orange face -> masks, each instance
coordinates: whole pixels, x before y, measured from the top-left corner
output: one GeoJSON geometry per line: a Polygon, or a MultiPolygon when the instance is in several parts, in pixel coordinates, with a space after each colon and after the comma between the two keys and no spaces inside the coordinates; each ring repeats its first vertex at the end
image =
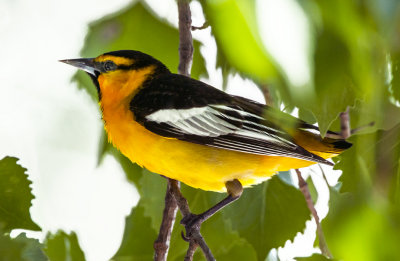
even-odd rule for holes
{"type": "Polygon", "coordinates": [[[105,64],[111,61],[117,66],[117,69],[103,72],[101,72],[97,79],[100,87],[101,97],[101,104],[119,104],[127,101],[136,94],[137,91],[146,79],[153,73],[155,66],[149,66],[142,69],[135,70],[121,69],[120,68],[132,66],[135,62],[134,59],[109,55],[101,55],[94,59],[94,63],[105,64]]]}

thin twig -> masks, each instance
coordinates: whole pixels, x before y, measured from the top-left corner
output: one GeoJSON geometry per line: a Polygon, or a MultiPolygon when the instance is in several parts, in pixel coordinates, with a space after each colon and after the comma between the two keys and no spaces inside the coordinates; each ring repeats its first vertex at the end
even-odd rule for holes
{"type": "Polygon", "coordinates": [[[327,133],[326,132],[325,137],[335,139],[341,139],[343,138],[341,133],[327,133]]]}
{"type": "Polygon", "coordinates": [[[195,242],[190,242],[189,247],[187,251],[186,255],[184,259],[184,261],[191,261],[193,260],[193,256],[198,246],[197,245],[195,242]]]}
{"type": "Polygon", "coordinates": [[[206,243],[204,239],[201,235],[200,232],[197,236],[197,237],[194,238],[196,243],[199,245],[202,250],[203,253],[207,261],[214,261],[216,260],[213,255],[210,249],[206,243]]]}
{"type": "Polygon", "coordinates": [[[176,202],[179,209],[182,214],[182,216],[186,216],[191,214],[189,206],[187,201],[183,196],[180,190],[180,185],[178,181],[174,180],[172,180],[171,183],[171,189],[176,202]]]}
{"type": "MultiPolygon", "coordinates": [[[[357,133],[372,126],[374,126],[375,123],[373,122],[371,122],[369,123],[353,129],[351,129],[350,134],[352,135],[357,133]]],[[[327,132],[329,133],[326,133],[325,137],[336,139],[343,139],[343,137],[342,133],[331,132],[327,132]]]]}
{"type": "Polygon", "coordinates": [[[313,202],[309,191],[308,186],[304,179],[302,178],[301,173],[298,169],[295,169],[296,173],[297,173],[300,191],[302,192],[306,201],[308,207],[313,216],[317,226],[317,231],[319,239],[319,246],[321,250],[322,254],[332,259],[332,255],[329,250],[325,239],[318,215],[313,202]]]}
{"type": "Polygon", "coordinates": [[[322,174],[324,180],[328,188],[330,188],[331,187],[328,181],[324,171],[320,164],[318,164],[322,174]]]}
{"type": "Polygon", "coordinates": [[[169,248],[172,230],[175,220],[178,207],[175,198],[172,193],[172,185],[171,187],[172,180],[168,179],[167,189],[165,197],[165,204],[162,221],[160,228],[158,237],[154,243],[154,247],[155,251],[154,260],[157,261],[165,261],[167,257],[169,248]]]}
{"type": "Polygon", "coordinates": [[[370,127],[374,126],[375,122],[371,122],[367,124],[356,128],[352,129],[350,133],[352,134],[350,135],[352,135],[369,127],[370,127]]]}
{"type": "Polygon", "coordinates": [[[208,26],[209,28],[209,23],[206,21],[205,21],[202,26],[191,26],[191,30],[193,31],[198,30],[202,30],[207,28],[208,26]]]}
{"type": "Polygon", "coordinates": [[[341,135],[343,139],[346,139],[350,137],[351,133],[350,124],[349,109],[348,106],[345,112],[340,113],[341,127],[341,135]]]}
{"type": "Polygon", "coordinates": [[[183,75],[190,76],[190,68],[192,60],[193,52],[193,47],[191,29],[191,13],[189,4],[189,0],[178,0],[179,24],[179,50],[180,62],[178,68],[178,72],[183,75]]]}
{"type": "Polygon", "coordinates": [[[261,90],[263,94],[266,104],[267,105],[272,106],[270,107],[274,107],[274,101],[273,101],[269,86],[266,84],[260,84],[259,87],[261,90]]]}
{"type": "MultiPolygon", "coordinates": [[[[160,230],[159,236],[154,245],[156,249],[155,260],[166,260],[170,235],[171,231],[166,231],[172,229],[173,222],[170,217],[173,216],[173,221],[175,218],[176,210],[175,209],[177,205],[180,210],[184,219],[193,216],[193,215],[190,211],[187,201],[180,192],[180,185],[178,181],[169,178],[165,204],[165,206],[162,224],[160,230]],[[171,213],[172,210],[175,213],[171,213]]],[[[178,70],[179,73],[190,77],[190,70],[193,54],[193,47],[191,31],[191,14],[188,0],[178,0],[179,24],[179,52],[180,60],[178,70]]],[[[190,243],[184,260],[192,260],[197,246],[200,246],[205,256],[208,261],[214,261],[215,259],[206,243],[200,233],[200,225],[194,229],[187,232],[188,239],[184,236],[182,237],[190,243]]]]}

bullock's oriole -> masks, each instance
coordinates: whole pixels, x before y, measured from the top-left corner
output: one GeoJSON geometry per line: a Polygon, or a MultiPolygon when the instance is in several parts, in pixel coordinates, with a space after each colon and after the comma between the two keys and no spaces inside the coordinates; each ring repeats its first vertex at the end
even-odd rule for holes
{"type": "Polygon", "coordinates": [[[200,81],[182,75],[172,74],[164,64],[152,57],[139,51],[124,50],[106,53],[95,58],[85,59],[70,59],[61,61],[86,71],[96,85],[105,126],[110,141],[125,155],[131,160],[151,171],[182,182],[192,187],[214,191],[225,191],[228,183],[228,192],[232,194],[232,184],[238,185],[241,194],[241,185],[248,186],[259,183],[279,171],[305,167],[316,163],[333,164],[325,159],[338,155],[352,145],[342,139],[321,138],[317,127],[270,107],[242,97],[230,95],[200,81]]]}

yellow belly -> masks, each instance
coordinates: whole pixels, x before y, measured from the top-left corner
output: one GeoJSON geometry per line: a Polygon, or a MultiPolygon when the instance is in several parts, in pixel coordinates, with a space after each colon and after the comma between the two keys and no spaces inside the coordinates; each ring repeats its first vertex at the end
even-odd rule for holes
{"type": "Polygon", "coordinates": [[[192,187],[201,189],[221,192],[226,191],[224,183],[230,180],[238,179],[242,184],[245,187],[262,182],[278,171],[283,171],[295,168],[305,167],[316,163],[287,157],[266,156],[237,152],[200,145],[160,136],[153,133],[147,130],[141,125],[133,120],[133,114],[128,110],[121,110],[117,113],[113,113],[108,116],[106,112],[103,117],[105,121],[109,138],[118,149],[133,162],[135,162],[151,171],[180,181],[192,187]]]}

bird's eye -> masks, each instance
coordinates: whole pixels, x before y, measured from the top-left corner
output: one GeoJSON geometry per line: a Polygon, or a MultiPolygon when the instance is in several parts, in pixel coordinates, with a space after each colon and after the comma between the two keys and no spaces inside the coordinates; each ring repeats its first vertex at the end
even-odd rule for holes
{"type": "Polygon", "coordinates": [[[105,72],[112,71],[116,69],[117,67],[115,63],[113,61],[109,60],[105,62],[103,66],[105,72]]]}

